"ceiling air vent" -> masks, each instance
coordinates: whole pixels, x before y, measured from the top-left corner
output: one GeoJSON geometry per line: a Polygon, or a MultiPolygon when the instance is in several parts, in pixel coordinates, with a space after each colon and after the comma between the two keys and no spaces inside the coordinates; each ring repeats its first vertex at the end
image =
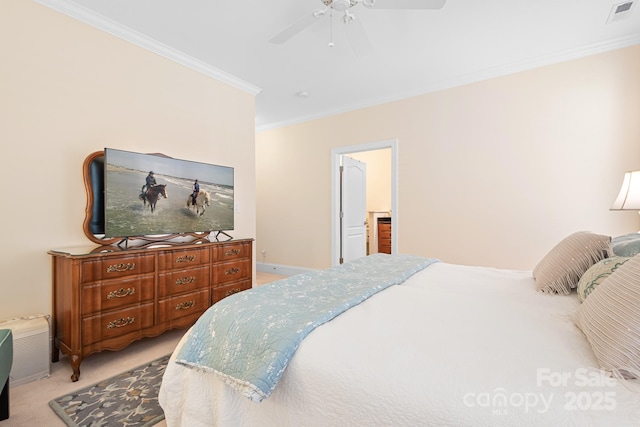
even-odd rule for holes
{"type": "Polygon", "coordinates": [[[626,2],[617,4],[612,6],[611,11],[607,20],[607,23],[609,23],[625,19],[630,16],[634,5],[634,1],[628,1],[626,2]]]}

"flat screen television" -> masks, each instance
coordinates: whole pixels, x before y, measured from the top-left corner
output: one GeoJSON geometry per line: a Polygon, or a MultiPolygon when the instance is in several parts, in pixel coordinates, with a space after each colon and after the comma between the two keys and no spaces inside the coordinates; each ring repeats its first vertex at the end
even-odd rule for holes
{"type": "Polygon", "coordinates": [[[178,159],[156,154],[145,154],[109,148],[104,149],[104,238],[126,238],[138,236],[161,235],[185,233],[222,232],[234,229],[234,169],[230,167],[178,159]],[[197,179],[200,191],[196,206],[191,203],[194,184],[197,179]],[[146,191],[146,178],[152,174],[156,184],[150,192],[146,191]]]}

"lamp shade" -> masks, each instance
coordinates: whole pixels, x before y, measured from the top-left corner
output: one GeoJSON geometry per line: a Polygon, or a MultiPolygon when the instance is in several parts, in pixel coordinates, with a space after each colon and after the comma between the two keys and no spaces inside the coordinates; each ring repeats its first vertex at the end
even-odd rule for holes
{"type": "Polygon", "coordinates": [[[623,179],[623,182],[618,195],[611,207],[610,210],[636,210],[640,211],[640,171],[633,171],[629,172],[626,172],[623,179]]]}

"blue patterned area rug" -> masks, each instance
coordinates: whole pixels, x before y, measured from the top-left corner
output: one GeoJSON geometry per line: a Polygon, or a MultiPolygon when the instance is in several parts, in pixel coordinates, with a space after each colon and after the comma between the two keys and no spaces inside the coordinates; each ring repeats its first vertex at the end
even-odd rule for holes
{"type": "Polygon", "coordinates": [[[51,400],[48,404],[60,418],[70,427],[150,427],[164,419],[164,414],[158,402],[158,393],[163,376],[170,354],[151,362],[67,395],[51,400]]]}

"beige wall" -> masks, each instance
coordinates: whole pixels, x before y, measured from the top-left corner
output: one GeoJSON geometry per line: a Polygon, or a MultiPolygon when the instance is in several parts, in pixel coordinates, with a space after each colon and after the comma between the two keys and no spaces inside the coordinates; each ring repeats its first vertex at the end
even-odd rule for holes
{"type": "Polygon", "coordinates": [[[436,257],[449,262],[531,270],[543,255],[562,238],[575,231],[588,230],[615,235],[638,230],[640,223],[636,212],[610,212],[608,208],[616,196],[625,170],[640,169],[640,45],[584,58],[287,127],[263,131],[256,135],[257,183],[257,249],[267,251],[267,257],[259,256],[259,262],[320,269],[331,265],[331,148],[398,139],[398,194],[399,252],[436,257]]]}
{"type": "Polygon", "coordinates": [[[159,152],[174,157],[235,167],[235,189],[239,210],[236,214],[234,237],[255,237],[254,96],[188,69],[169,60],[33,2],[20,0],[3,0],[0,6],[0,151],[2,194],[2,219],[0,223],[3,249],[0,264],[3,279],[0,285],[0,319],[37,313],[51,313],[51,264],[47,251],[53,248],[89,244],[82,231],[86,200],[81,171],[83,161],[88,154],[109,147],[141,152],[159,152]]]}

